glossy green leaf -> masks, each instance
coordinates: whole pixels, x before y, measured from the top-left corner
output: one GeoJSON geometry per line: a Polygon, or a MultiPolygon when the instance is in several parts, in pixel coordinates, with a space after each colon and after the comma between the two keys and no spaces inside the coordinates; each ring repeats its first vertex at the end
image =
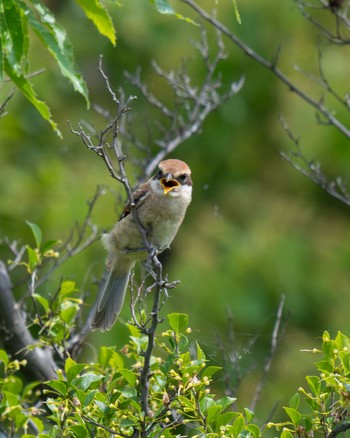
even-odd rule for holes
{"type": "Polygon", "coordinates": [[[44,119],[49,122],[54,131],[61,137],[62,136],[56,124],[53,120],[49,109],[47,105],[42,101],[37,98],[36,94],[29,81],[21,74],[17,74],[7,58],[4,58],[4,69],[6,73],[12,81],[16,86],[22,93],[32,104],[37,110],[44,119]]]}
{"type": "Polygon", "coordinates": [[[67,362],[69,358],[68,358],[66,362],[66,374],[67,382],[70,383],[83,371],[86,366],[85,364],[81,364],[81,363],[70,366],[67,370],[67,362]]]}
{"type": "Polygon", "coordinates": [[[134,386],[136,384],[137,378],[136,376],[131,370],[127,369],[120,369],[119,372],[127,381],[130,385],[134,386]]]}
{"type": "Polygon", "coordinates": [[[0,362],[4,363],[4,364],[6,368],[9,362],[9,358],[8,355],[5,350],[0,349],[0,362]]]}
{"type": "Polygon", "coordinates": [[[46,6],[38,0],[31,0],[39,18],[38,20],[33,10],[25,3],[21,0],[17,0],[26,15],[28,19],[28,23],[57,62],[62,74],[70,80],[75,90],[79,92],[85,99],[88,106],[89,106],[88,90],[85,82],[79,73],[75,69],[74,62],[73,49],[64,28],[58,24],[54,16],[46,6]]]}
{"type": "Polygon", "coordinates": [[[301,418],[301,414],[295,409],[288,407],[284,407],[284,409],[292,421],[293,425],[296,427],[300,424],[301,418]]]}
{"type": "Polygon", "coordinates": [[[168,0],[151,0],[151,1],[155,6],[158,12],[162,14],[170,15],[174,15],[177,18],[181,20],[188,21],[186,22],[196,25],[198,24],[191,19],[180,14],[176,12],[172,6],[170,4],[168,0]]]}
{"type": "Polygon", "coordinates": [[[41,305],[44,309],[46,313],[48,313],[50,309],[50,305],[48,300],[44,297],[40,295],[35,293],[33,296],[37,302],[41,304],[41,305]]]}
{"type": "Polygon", "coordinates": [[[49,250],[53,248],[53,247],[59,243],[61,242],[57,240],[47,240],[49,241],[45,241],[42,245],[42,249],[41,247],[42,253],[44,253],[49,250]]]}
{"type": "Polygon", "coordinates": [[[26,18],[19,7],[17,2],[13,0],[7,0],[3,3],[4,5],[4,14],[11,40],[12,48],[11,53],[14,58],[14,63],[16,62],[20,68],[22,62],[27,55],[29,43],[26,18]]]}
{"type": "Polygon", "coordinates": [[[3,0],[0,0],[0,82],[4,81],[3,80],[4,64],[3,59],[5,55],[5,48],[4,50],[6,32],[8,32],[4,12],[4,7],[3,0]]]}
{"type": "Polygon", "coordinates": [[[75,0],[81,7],[84,11],[87,17],[93,22],[100,33],[108,38],[115,47],[116,43],[116,32],[113,23],[109,14],[104,5],[98,0],[75,0]]]}
{"type": "Polygon", "coordinates": [[[242,415],[238,415],[236,419],[234,421],[232,425],[233,431],[233,435],[234,437],[238,437],[240,435],[243,430],[245,423],[244,419],[242,415]]]}
{"type": "Polygon", "coordinates": [[[93,383],[101,381],[104,377],[104,376],[100,374],[90,373],[86,373],[86,374],[72,381],[72,385],[75,386],[84,391],[88,389],[93,383]]]}
{"type": "Polygon", "coordinates": [[[227,397],[220,398],[222,399],[217,400],[217,404],[221,405],[223,408],[223,410],[227,409],[230,406],[237,400],[236,398],[225,396],[227,397]]]}
{"type": "Polygon", "coordinates": [[[205,367],[201,374],[201,377],[211,377],[216,373],[221,370],[222,370],[222,367],[216,366],[208,366],[206,369],[205,367]]]}
{"type": "Polygon", "coordinates": [[[290,398],[289,403],[289,407],[290,407],[294,409],[298,409],[300,401],[300,397],[299,393],[296,393],[290,398]]]}
{"type": "Polygon", "coordinates": [[[336,346],[338,350],[339,351],[343,350],[350,351],[350,339],[342,333],[340,332],[338,332],[336,337],[335,340],[336,346]]]}
{"type": "Polygon", "coordinates": [[[71,304],[70,306],[64,309],[60,312],[60,318],[68,325],[69,325],[73,322],[78,311],[78,306],[75,304],[71,304]]]}
{"type": "Polygon", "coordinates": [[[67,428],[67,432],[73,434],[70,436],[74,436],[76,438],[87,438],[91,436],[90,432],[89,431],[84,425],[76,424],[67,428]]]}
{"type": "Polygon", "coordinates": [[[221,426],[226,426],[232,422],[237,415],[235,412],[233,412],[229,411],[231,412],[226,412],[222,414],[219,415],[216,421],[216,428],[219,429],[220,429],[221,426]]]}
{"type": "Polygon", "coordinates": [[[61,298],[65,298],[70,295],[77,290],[75,286],[75,282],[73,281],[67,281],[69,280],[62,282],[59,293],[61,298]]]}
{"type": "Polygon", "coordinates": [[[217,404],[208,408],[207,412],[207,416],[206,418],[208,423],[210,424],[215,421],[222,410],[222,406],[217,404]]]}
{"type": "MultiPolygon", "coordinates": [[[[1,36],[0,37],[0,83],[4,82],[3,81],[4,64],[3,61],[4,53],[2,41],[1,36]]],[[[1,11],[0,14],[0,35],[2,32],[1,27],[2,29],[1,22],[1,11]]],[[[1,3],[1,0],[0,1],[1,3]]]]}
{"type": "Polygon", "coordinates": [[[53,389],[58,393],[63,396],[66,396],[67,392],[67,386],[64,382],[56,380],[52,380],[54,381],[47,382],[46,385],[53,389]]]}
{"type": "Polygon", "coordinates": [[[212,398],[208,397],[204,397],[202,398],[204,399],[200,400],[200,405],[201,411],[205,414],[207,413],[208,409],[212,406],[216,405],[215,401],[212,398]]]}
{"type": "Polygon", "coordinates": [[[294,436],[289,430],[285,429],[281,432],[280,437],[281,438],[294,438],[294,436]]]}
{"type": "Polygon", "coordinates": [[[308,383],[311,390],[316,396],[319,396],[321,391],[321,387],[320,378],[317,376],[306,376],[307,383],[308,383]]]}
{"type": "Polygon", "coordinates": [[[30,272],[31,274],[38,265],[40,261],[38,252],[32,249],[31,247],[27,246],[26,248],[28,256],[28,266],[27,266],[29,274],[30,272]]]}
{"type": "Polygon", "coordinates": [[[22,379],[14,375],[10,375],[5,381],[2,387],[2,390],[10,392],[13,394],[20,394],[23,388],[23,383],[22,379]]]}
{"type": "Polygon", "coordinates": [[[252,438],[259,438],[261,436],[261,432],[259,427],[255,424],[249,424],[245,426],[245,430],[247,430],[250,434],[252,438]]]}
{"type": "Polygon", "coordinates": [[[162,14],[174,14],[175,12],[173,8],[170,4],[168,0],[155,0],[153,1],[156,7],[157,11],[161,13],[162,14]]]}
{"type": "Polygon", "coordinates": [[[319,371],[328,373],[332,373],[333,371],[333,365],[329,362],[331,361],[323,360],[318,362],[317,361],[316,365],[319,371]]]}
{"type": "Polygon", "coordinates": [[[42,232],[39,226],[31,222],[27,221],[26,222],[29,227],[30,227],[34,237],[37,249],[38,248],[40,248],[42,240],[42,232]]]}
{"type": "Polygon", "coordinates": [[[167,315],[167,317],[169,324],[174,331],[176,335],[178,335],[186,329],[188,325],[188,316],[187,314],[177,313],[172,313],[167,315]]]}

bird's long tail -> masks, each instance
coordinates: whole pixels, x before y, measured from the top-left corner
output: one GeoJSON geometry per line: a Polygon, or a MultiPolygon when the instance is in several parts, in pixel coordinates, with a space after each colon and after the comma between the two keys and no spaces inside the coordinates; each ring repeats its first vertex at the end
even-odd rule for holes
{"type": "Polygon", "coordinates": [[[94,319],[91,326],[93,330],[109,330],[114,324],[122,308],[124,301],[129,279],[129,277],[132,266],[129,266],[122,269],[112,269],[108,272],[106,280],[103,282],[98,299],[94,319]]]}

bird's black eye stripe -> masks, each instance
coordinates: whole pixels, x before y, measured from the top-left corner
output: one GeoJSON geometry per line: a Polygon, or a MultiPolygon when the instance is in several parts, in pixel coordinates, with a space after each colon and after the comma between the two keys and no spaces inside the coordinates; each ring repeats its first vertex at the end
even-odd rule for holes
{"type": "Polygon", "coordinates": [[[178,178],[179,182],[182,183],[186,182],[187,180],[187,174],[181,174],[178,178]]]}
{"type": "Polygon", "coordinates": [[[159,179],[159,180],[163,178],[163,172],[160,170],[159,170],[156,175],[156,178],[159,179]]]}

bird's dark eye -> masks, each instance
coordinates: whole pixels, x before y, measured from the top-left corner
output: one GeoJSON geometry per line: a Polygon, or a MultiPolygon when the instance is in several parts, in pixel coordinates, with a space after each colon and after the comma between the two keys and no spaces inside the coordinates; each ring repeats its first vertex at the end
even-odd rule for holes
{"type": "Polygon", "coordinates": [[[181,183],[182,183],[186,182],[187,178],[187,174],[183,174],[178,177],[180,178],[178,178],[181,183]]]}
{"type": "Polygon", "coordinates": [[[163,172],[160,170],[159,170],[156,175],[156,178],[159,179],[159,180],[163,178],[163,172]]]}

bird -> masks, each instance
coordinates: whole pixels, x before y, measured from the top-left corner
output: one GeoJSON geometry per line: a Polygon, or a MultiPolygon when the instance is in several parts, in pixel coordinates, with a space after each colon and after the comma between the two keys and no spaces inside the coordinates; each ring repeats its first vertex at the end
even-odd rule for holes
{"type": "Polygon", "coordinates": [[[191,170],[185,162],[177,159],[167,159],[160,162],[156,174],[134,191],[132,198],[133,205],[128,201],[119,219],[109,233],[105,233],[102,237],[103,244],[108,253],[106,261],[106,279],[102,284],[96,304],[95,311],[91,326],[92,330],[110,330],[114,324],[122,308],[128,285],[130,273],[136,262],[147,260],[150,247],[154,250],[155,254],[159,254],[170,246],[182,223],[187,209],[192,199],[192,187],[191,170]]]}

